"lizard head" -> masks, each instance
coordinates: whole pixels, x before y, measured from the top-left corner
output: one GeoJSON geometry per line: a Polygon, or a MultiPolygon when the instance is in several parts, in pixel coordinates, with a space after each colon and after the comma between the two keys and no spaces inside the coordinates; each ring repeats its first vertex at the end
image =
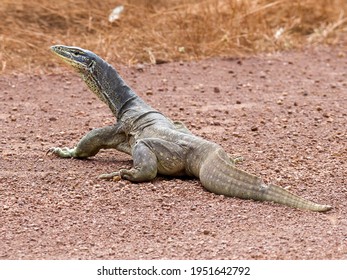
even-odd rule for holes
{"type": "Polygon", "coordinates": [[[117,71],[109,64],[101,58],[92,52],[81,48],[61,45],[56,45],[51,47],[52,52],[59,56],[65,63],[71,66],[80,74],[90,90],[98,96],[100,100],[104,102],[109,106],[113,113],[117,116],[118,112],[125,102],[132,98],[137,97],[135,93],[129,88],[119,75],[117,71]]]}
{"type": "Polygon", "coordinates": [[[51,51],[57,55],[66,63],[71,66],[81,75],[83,79],[91,90],[104,102],[108,103],[105,99],[105,97],[102,93],[102,89],[100,83],[99,75],[102,71],[98,67],[103,64],[99,62],[102,61],[97,55],[90,51],[77,47],[68,46],[60,45],[51,46],[51,51]]]}
{"type": "Polygon", "coordinates": [[[62,45],[56,45],[51,47],[51,50],[57,55],[66,63],[70,65],[74,68],[79,72],[81,73],[86,72],[91,72],[95,64],[96,60],[96,55],[93,53],[87,50],[82,49],[82,48],[66,46],[62,45]]]}

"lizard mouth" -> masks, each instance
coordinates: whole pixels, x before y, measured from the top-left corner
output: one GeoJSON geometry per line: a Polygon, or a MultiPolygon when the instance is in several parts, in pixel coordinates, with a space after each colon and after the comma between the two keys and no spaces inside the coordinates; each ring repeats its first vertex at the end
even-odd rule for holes
{"type": "Polygon", "coordinates": [[[86,55],[84,51],[82,49],[74,47],[69,47],[61,45],[55,45],[50,47],[51,51],[59,57],[66,63],[77,69],[85,69],[87,68],[86,61],[86,55]]]}

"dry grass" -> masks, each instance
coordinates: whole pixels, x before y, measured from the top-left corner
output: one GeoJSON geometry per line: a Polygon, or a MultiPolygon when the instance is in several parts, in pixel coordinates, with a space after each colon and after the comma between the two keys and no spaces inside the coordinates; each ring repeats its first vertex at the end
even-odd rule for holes
{"type": "Polygon", "coordinates": [[[125,0],[121,1],[107,0],[102,1],[86,0],[62,0],[58,1],[42,0],[2,0],[0,4],[0,72],[11,71],[43,71],[49,69],[55,61],[48,53],[49,45],[56,44],[76,45],[92,50],[111,61],[132,64],[140,62],[158,63],[175,60],[188,60],[216,56],[236,56],[259,52],[280,50],[299,47],[309,43],[336,43],[341,34],[345,34],[347,30],[347,0],[277,0],[207,0],[203,1],[191,0],[156,0],[125,0]],[[108,22],[108,16],[114,7],[121,2],[125,8],[119,20],[112,23],[108,22]]]}

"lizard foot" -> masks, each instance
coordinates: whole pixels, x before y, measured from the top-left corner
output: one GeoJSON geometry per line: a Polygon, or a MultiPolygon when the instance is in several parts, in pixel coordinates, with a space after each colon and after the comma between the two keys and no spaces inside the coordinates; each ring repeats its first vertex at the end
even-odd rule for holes
{"type": "Polygon", "coordinates": [[[228,154],[229,157],[231,162],[234,164],[236,164],[244,161],[244,158],[242,156],[238,155],[232,155],[228,154]]]}
{"type": "Polygon", "coordinates": [[[73,157],[75,152],[75,148],[66,148],[68,147],[61,148],[57,147],[53,147],[49,149],[48,149],[46,153],[47,154],[53,154],[63,158],[66,158],[73,157]]]}
{"type": "Polygon", "coordinates": [[[110,180],[119,181],[121,178],[120,173],[121,172],[117,171],[115,172],[104,174],[99,175],[98,179],[110,180]]]}

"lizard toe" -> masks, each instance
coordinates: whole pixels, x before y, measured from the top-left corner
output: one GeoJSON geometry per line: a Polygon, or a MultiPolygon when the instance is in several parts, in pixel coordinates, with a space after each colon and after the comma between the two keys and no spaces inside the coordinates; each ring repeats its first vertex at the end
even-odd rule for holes
{"type": "Polygon", "coordinates": [[[100,179],[107,180],[112,180],[117,181],[121,179],[120,174],[120,172],[118,171],[114,172],[105,174],[101,174],[97,177],[100,179]]]}

